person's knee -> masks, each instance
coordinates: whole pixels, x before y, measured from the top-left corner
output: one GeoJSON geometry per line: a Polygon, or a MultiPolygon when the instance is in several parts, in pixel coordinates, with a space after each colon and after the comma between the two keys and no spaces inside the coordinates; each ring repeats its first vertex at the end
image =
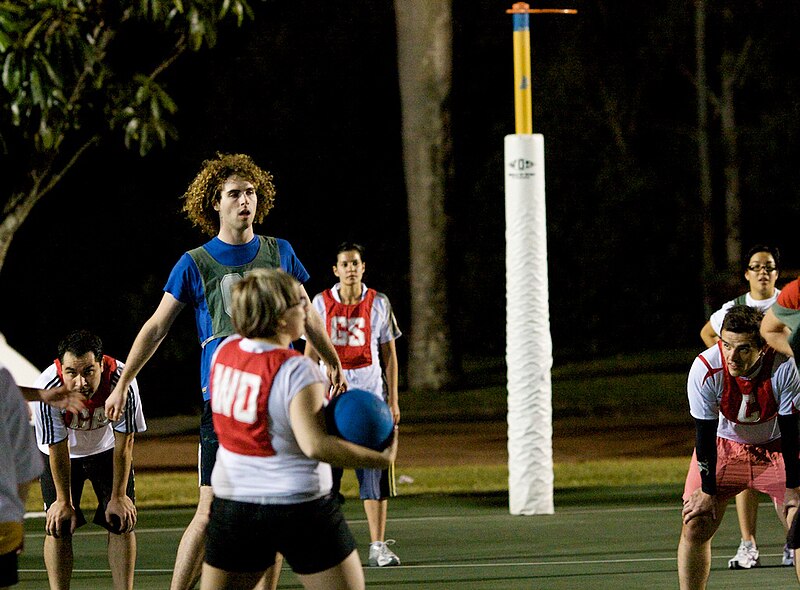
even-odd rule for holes
{"type": "Polygon", "coordinates": [[[717,527],[713,519],[707,516],[700,516],[693,519],[688,523],[684,524],[682,528],[682,538],[692,545],[700,545],[709,541],[712,537],[717,527]]]}

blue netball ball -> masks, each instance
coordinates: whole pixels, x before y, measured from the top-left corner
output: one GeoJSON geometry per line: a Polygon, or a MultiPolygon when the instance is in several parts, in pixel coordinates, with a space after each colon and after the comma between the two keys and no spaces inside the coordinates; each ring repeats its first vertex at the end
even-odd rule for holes
{"type": "Polygon", "coordinates": [[[386,448],[391,441],[394,423],[390,408],[382,399],[373,393],[363,390],[351,389],[337,396],[330,401],[325,410],[328,432],[356,444],[380,451],[386,448]]]}

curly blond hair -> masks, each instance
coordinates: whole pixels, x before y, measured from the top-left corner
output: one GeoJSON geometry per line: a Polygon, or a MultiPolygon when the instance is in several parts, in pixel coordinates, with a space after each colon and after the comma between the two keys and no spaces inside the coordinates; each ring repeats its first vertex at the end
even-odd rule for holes
{"type": "Polygon", "coordinates": [[[219,215],[213,206],[220,201],[220,192],[226,180],[234,175],[253,184],[258,197],[255,218],[255,223],[261,223],[274,205],[275,191],[272,175],[256,165],[250,156],[243,154],[227,154],[217,153],[216,158],[204,161],[201,169],[182,197],[184,204],[182,210],[186,213],[189,220],[207,234],[214,236],[219,232],[219,215]]]}

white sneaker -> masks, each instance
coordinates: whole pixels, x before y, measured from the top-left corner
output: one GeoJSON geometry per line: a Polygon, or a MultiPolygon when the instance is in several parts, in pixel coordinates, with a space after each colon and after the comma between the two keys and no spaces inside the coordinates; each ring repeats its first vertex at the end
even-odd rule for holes
{"type": "Polygon", "coordinates": [[[784,545],[783,551],[782,562],[783,566],[794,566],[795,550],[788,547],[788,545],[784,545]]]}
{"type": "Polygon", "coordinates": [[[380,567],[400,565],[400,561],[397,555],[388,548],[388,545],[394,545],[395,541],[390,539],[383,542],[375,542],[370,544],[368,563],[373,567],[380,567]]]}
{"type": "Polygon", "coordinates": [[[728,565],[729,569],[749,569],[760,566],[759,552],[758,550],[752,541],[746,541],[742,540],[735,556],[729,560],[728,565]]]}

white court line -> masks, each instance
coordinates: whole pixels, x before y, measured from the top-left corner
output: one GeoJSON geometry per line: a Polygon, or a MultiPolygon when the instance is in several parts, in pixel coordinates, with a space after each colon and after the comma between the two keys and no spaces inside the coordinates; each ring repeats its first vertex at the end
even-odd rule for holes
{"type": "MultiPolygon", "coordinates": [[[[673,505],[617,507],[593,508],[556,507],[556,514],[597,513],[639,512],[644,511],[669,511],[680,509],[681,505],[679,500],[673,505]]],[[[463,518],[463,515],[454,515],[450,516],[408,517],[399,517],[394,519],[399,521],[406,520],[435,519],[458,519],[463,518]]],[[[144,512],[171,512],[180,510],[184,510],[188,512],[194,512],[194,508],[183,507],[174,509],[168,508],[141,509],[144,512]]],[[[45,518],[45,512],[29,512],[25,514],[25,518],[45,518]]],[[[488,517],[494,518],[497,515],[478,515],[477,518],[488,517]]],[[[759,506],[773,506],[768,502],[761,502],[759,506]]],[[[348,520],[348,522],[358,522],[355,520],[348,520]]]]}
{"type": "MultiPolygon", "coordinates": [[[[638,558],[546,561],[514,562],[455,563],[445,564],[426,564],[393,566],[389,569],[379,570],[366,566],[361,567],[366,571],[423,570],[442,569],[467,569],[529,567],[566,566],[582,567],[591,565],[677,562],[677,557],[638,558]]],[[[143,569],[137,568],[135,573],[152,573],[156,574],[171,573],[173,569],[143,569]]],[[[110,569],[74,569],[75,573],[110,573],[110,569]]],[[[19,572],[30,573],[42,573],[47,571],[43,569],[20,569],[19,572]]],[[[761,555],[768,557],[780,557],[782,553],[761,555]]],[[[727,556],[711,558],[718,561],[727,560],[727,556]]]]}
{"type": "MultiPolygon", "coordinates": [[[[644,506],[636,507],[571,509],[568,507],[557,509],[555,515],[539,515],[548,516],[611,513],[659,512],[676,512],[680,510],[680,505],[676,504],[675,506],[644,506]]],[[[386,521],[397,523],[430,522],[456,520],[462,520],[464,515],[449,515],[445,516],[389,517],[386,521]]],[[[136,529],[136,533],[161,532],[177,532],[184,531],[186,527],[174,527],[170,528],[142,528],[136,529]]],[[[483,514],[470,517],[470,520],[496,519],[498,514],[483,514]]],[[[78,530],[77,535],[105,535],[107,531],[84,531],[78,530]]],[[[25,518],[43,518],[47,515],[42,512],[25,513],[25,518]]],[[[360,525],[367,523],[366,519],[347,519],[347,523],[360,525]]],[[[44,534],[34,534],[26,535],[33,538],[44,537],[44,534]]],[[[502,515],[517,518],[526,518],[505,513],[502,515]]],[[[154,509],[153,512],[160,511],[170,511],[170,509],[154,509]]],[[[771,503],[764,502],[759,505],[771,506],[771,503]]]]}

